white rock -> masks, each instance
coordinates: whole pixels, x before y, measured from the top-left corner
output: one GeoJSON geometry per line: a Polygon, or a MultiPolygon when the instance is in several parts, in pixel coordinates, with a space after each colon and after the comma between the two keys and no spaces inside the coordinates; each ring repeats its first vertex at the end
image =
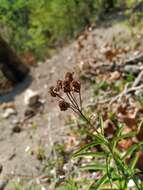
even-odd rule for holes
{"type": "Polygon", "coordinates": [[[16,115],[17,113],[17,111],[15,109],[9,108],[7,109],[6,109],[2,116],[2,117],[6,119],[7,118],[11,116],[12,115],[16,115]]]}
{"type": "Polygon", "coordinates": [[[58,177],[61,179],[64,179],[65,177],[66,176],[62,175],[58,177]]]}
{"type": "Polygon", "coordinates": [[[50,172],[50,174],[55,175],[56,174],[56,170],[54,169],[53,168],[50,172]]]}
{"type": "Polygon", "coordinates": [[[52,67],[51,71],[50,69],[50,74],[54,74],[56,70],[56,67],[52,67]]]}
{"type": "Polygon", "coordinates": [[[0,180],[0,190],[4,190],[8,183],[8,180],[0,180]]]}
{"type": "Polygon", "coordinates": [[[44,86],[44,89],[48,89],[48,85],[46,83],[44,86]]]}
{"type": "Polygon", "coordinates": [[[28,146],[25,148],[25,152],[28,153],[30,150],[31,149],[30,146],[28,146]]]}
{"type": "Polygon", "coordinates": [[[135,187],[135,184],[133,180],[132,179],[130,180],[129,181],[127,186],[130,188],[135,187]]]}
{"type": "Polygon", "coordinates": [[[45,190],[47,189],[43,186],[41,186],[41,190],[45,190]]]}
{"type": "Polygon", "coordinates": [[[25,105],[31,106],[35,104],[36,102],[37,104],[37,100],[38,101],[40,97],[39,93],[30,89],[29,89],[25,92],[24,97],[24,101],[25,105]]]}
{"type": "Polygon", "coordinates": [[[11,121],[12,122],[10,123],[15,125],[20,123],[20,119],[19,118],[15,118],[11,121]]]}

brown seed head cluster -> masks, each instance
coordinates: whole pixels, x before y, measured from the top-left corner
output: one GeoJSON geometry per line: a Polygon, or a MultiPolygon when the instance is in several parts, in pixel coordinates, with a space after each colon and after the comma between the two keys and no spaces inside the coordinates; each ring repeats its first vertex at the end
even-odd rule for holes
{"type": "Polygon", "coordinates": [[[72,90],[73,91],[77,93],[81,92],[80,91],[81,86],[79,82],[74,80],[71,82],[71,86],[72,90]]]}
{"type": "Polygon", "coordinates": [[[61,111],[66,111],[70,106],[71,105],[67,102],[63,100],[60,100],[59,102],[59,106],[61,111]]]}
{"type": "Polygon", "coordinates": [[[80,93],[80,90],[81,86],[79,81],[75,80],[74,81],[73,74],[74,73],[69,72],[68,71],[65,75],[63,82],[62,80],[58,80],[56,85],[55,87],[53,86],[50,87],[49,92],[52,97],[58,97],[60,99],[59,104],[60,110],[63,111],[67,110],[67,109],[72,107],[73,108],[75,109],[75,105],[77,105],[74,101],[76,101],[73,96],[73,93],[80,93]],[[69,102],[64,99],[61,95],[61,91],[62,92],[67,95],[69,102]],[[72,103],[74,102],[74,104],[72,103]]]}
{"type": "Polygon", "coordinates": [[[63,80],[63,90],[65,93],[69,93],[71,90],[70,82],[65,80],[64,82],[63,80]]]}
{"type": "MultiPolygon", "coordinates": [[[[71,109],[77,114],[83,118],[89,125],[93,127],[90,122],[86,117],[83,112],[82,104],[81,91],[81,86],[80,82],[74,79],[73,77],[73,73],[69,72],[68,71],[65,75],[64,80],[58,80],[56,84],[56,86],[51,86],[49,90],[50,95],[53,97],[57,97],[59,100],[58,104],[61,111],[65,111],[70,108],[71,109]]],[[[99,134],[99,133],[95,128],[96,133],[99,134]]]]}

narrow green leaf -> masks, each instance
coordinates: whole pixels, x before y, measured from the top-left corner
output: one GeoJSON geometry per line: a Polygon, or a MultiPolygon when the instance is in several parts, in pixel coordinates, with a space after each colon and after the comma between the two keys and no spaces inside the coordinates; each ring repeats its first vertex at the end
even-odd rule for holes
{"type": "Polygon", "coordinates": [[[82,153],[78,153],[77,152],[76,157],[84,157],[88,156],[95,157],[103,157],[101,158],[107,157],[108,153],[102,152],[80,152],[82,153]]]}
{"type": "Polygon", "coordinates": [[[121,133],[124,128],[125,127],[119,127],[116,132],[111,143],[112,143],[112,146],[113,148],[112,149],[114,153],[116,146],[117,142],[118,144],[118,139],[121,135],[121,133]]]}
{"type": "Polygon", "coordinates": [[[97,141],[95,142],[93,142],[86,145],[81,148],[72,155],[73,158],[77,156],[75,155],[79,155],[78,154],[83,152],[89,149],[98,145],[103,144],[101,142],[97,141]]]}
{"type": "Polygon", "coordinates": [[[112,188],[112,167],[110,165],[111,157],[109,156],[107,157],[106,158],[106,172],[111,186],[112,188]]]}
{"type": "Polygon", "coordinates": [[[127,177],[128,175],[128,171],[126,167],[126,166],[119,156],[119,155],[114,154],[114,159],[117,167],[119,171],[121,171],[123,174],[124,175],[127,177]]]}
{"type": "Polygon", "coordinates": [[[94,164],[90,164],[85,166],[79,167],[83,170],[87,170],[98,171],[106,171],[106,165],[101,165],[100,163],[96,163],[94,164]]]}
{"type": "Polygon", "coordinates": [[[108,141],[103,135],[100,134],[92,136],[94,137],[94,141],[97,141],[103,144],[107,145],[108,143],[108,141]]]}
{"type": "Polygon", "coordinates": [[[133,137],[137,135],[137,132],[129,132],[129,133],[121,135],[121,136],[117,138],[117,141],[121,141],[120,140],[128,138],[133,137]]]}
{"type": "Polygon", "coordinates": [[[104,135],[104,122],[102,117],[101,115],[99,119],[100,123],[99,125],[101,129],[101,134],[104,135]]]}
{"type": "Polygon", "coordinates": [[[94,185],[93,183],[89,189],[90,190],[99,190],[100,186],[101,188],[102,186],[106,181],[107,183],[108,178],[106,173],[105,175],[103,175],[94,185]]]}
{"type": "Polygon", "coordinates": [[[138,146],[139,145],[135,144],[133,145],[128,149],[126,153],[122,158],[122,160],[124,160],[129,156],[131,156],[138,147],[138,146]]]}
{"type": "Polygon", "coordinates": [[[138,142],[140,143],[137,143],[133,145],[130,147],[122,158],[122,160],[125,160],[127,157],[132,155],[136,150],[140,150],[141,147],[139,147],[143,145],[143,142],[138,142]]]}
{"type": "Polygon", "coordinates": [[[119,190],[121,189],[111,188],[103,188],[101,189],[99,190],[119,190]]]}
{"type": "Polygon", "coordinates": [[[139,154],[137,155],[136,155],[131,159],[130,164],[130,169],[133,170],[134,169],[139,158],[139,154]]]}

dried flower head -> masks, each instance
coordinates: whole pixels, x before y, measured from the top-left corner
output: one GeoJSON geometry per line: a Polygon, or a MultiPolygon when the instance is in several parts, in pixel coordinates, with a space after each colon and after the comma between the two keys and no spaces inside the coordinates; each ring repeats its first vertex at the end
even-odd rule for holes
{"type": "Polygon", "coordinates": [[[63,84],[62,80],[58,80],[57,82],[57,86],[56,87],[57,91],[60,91],[62,88],[62,82],[63,84]]]}
{"type": "Polygon", "coordinates": [[[64,82],[63,80],[63,86],[62,84],[63,90],[66,94],[67,93],[71,91],[71,89],[70,82],[65,80],[64,82]]]}
{"type": "Polygon", "coordinates": [[[68,71],[65,75],[65,80],[71,82],[73,81],[73,73],[69,72],[68,71]]]}
{"type": "Polygon", "coordinates": [[[59,106],[61,111],[66,111],[70,106],[71,105],[67,102],[63,100],[60,100],[59,102],[59,106]]]}
{"type": "Polygon", "coordinates": [[[49,92],[52,97],[56,97],[57,95],[57,94],[56,90],[54,86],[52,86],[49,88],[49,92]]]}
{"type": "Polygon", "coordinates": [[[62,80],[58,80],[56,85],[55,86],[51,86],[49,91],[52,97],[56,97],[59,98],[59,107],[61,111],[65,111],[69,108],[70,108],[77,113],[81,113],[82,109],[81,93],[80,92],[81,85],[79,81],[74,80],[72,72],[67,72],[63,81],[62,80]],[[79,97],[79,99],[76,98],[72,92],[74,92],[78,93],[79,97]]]}
{"type": "Polygon", "coordinates": [[[79,93],[80,91],[81,85],[79,81],[77,81],[73,80],[71,83],[71,88],[74,92],[79,93]]]}

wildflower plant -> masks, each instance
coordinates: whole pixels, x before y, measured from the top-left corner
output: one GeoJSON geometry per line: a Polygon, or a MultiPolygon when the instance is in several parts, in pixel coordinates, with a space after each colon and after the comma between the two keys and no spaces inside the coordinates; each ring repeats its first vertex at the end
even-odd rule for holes
{"type": "Polygon", "coordinates": [[[104,128],[105,130],[104,123],[102,117],[99,117],[99,127],[95,128],[94,126],[84,113],[82,105],[81,90],[81,85],[79,81],[75,80],[72,73],[68,72],[65,76],[64,80],[58,80],[56,86],[52,86],[49,91],[52,97],[58,98],[59,103],[59,107],[61,111],[65,111],[68,109],[72,110],[86,121],[87,125],[87,129],[85,129],[88,135],[91,137],[92,141],[82,147],[73,154],[72,158],[85,157],[92,157],[91,162],[87,165],[82,167],[82,169],[87,170],[96,171],[101,173],[100,179],[93,181],[90,186],[88,190],[97,190],[101,189],[112,190],[129,190],[132,184],[132,189],[143,190],[143,184],[138,176],[140,172],[136,165],[138,161],[140,153],[143,151],[143,142],[137,142],[130,146],[131,147],[121,154],[118,144],[124,139],[132,138],[136,136],[139,132],[142,125],[142,121],[141,123],[136,131],[134,131],[127,133],[124,132],[124,125],[117,123],[116,130],[112,137],[109,137],[104,134],[104,128]],[[100,151],[95,151],[96,146],[100,147],[100,151]]]}

